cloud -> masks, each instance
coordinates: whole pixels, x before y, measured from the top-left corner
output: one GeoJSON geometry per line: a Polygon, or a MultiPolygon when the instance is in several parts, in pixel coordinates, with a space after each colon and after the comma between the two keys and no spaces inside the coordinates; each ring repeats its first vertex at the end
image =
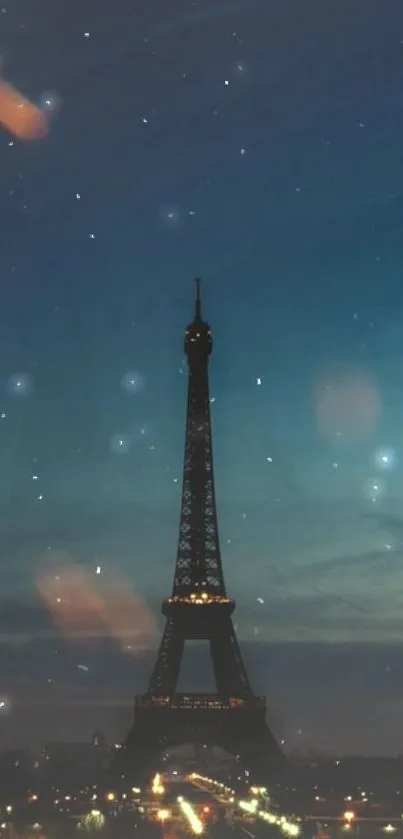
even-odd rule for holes
{"type": "Polygon", "coordinates": [[[265,597],[263,605],[255,602],[239,606],[235,614],[235,621],[238,625],[238,633],[241,639],[250,639],[254,637],[263,641],[308,642],[320,641],[330,643],[342,642],[347,643],[361,642],[376,643],[397,642],[402,640],[402,620],[400,608],[390,608],[385,613],[384,606],[377,596],[362,598],[355,602],[353,598],[347,599],[336,594],[321,591],[317,593],[304,593],[302,589],[300,594],[265,597]]]}
{"type": "MultiPolygon", "coordinates": [[[[247,516],[241,503],[219,505],[223,562],[228,592],[239,601],[235,618],[239,625],[240,638],[251,637],[256,626],[263,637],[290,640],[300,634],[309,640],[314,633],[329,640],[371,640],[378,631],[383,640],[400,640],[399,614],[403,604],[403,549],[386,550],[382,532],[387,527],[399,530],[403,522],[391,513],[365,514],[365,505],[354,505],[347,500],[340,500],[330,505],[319,499],[302,498],[291,505],[253,504],[247,516]],[[266,602],[263,609],[256,603],[258,596],[266,602]]],[[[93,506],[62,505],[59,498],[44,517],[24,518],[24,530],[20,527],[21,516],[4,515],[5,525],[0,538],[1,578],[3,590],[14,591],[23,574],[26,595],[44,558],[50,563],[61,548],[81,565],[94,568],[94,557],[106,567],[120,569],[152,606],[153,613],[160,612],[160,601],[171,590],[180,500],[172,501],[172,508],[166,505],[153,507],[146,501],[116,502],[93,506]],[[143,563],[144,555],[154,560],[143,563]]],[[[11,616],[12,631],[4,621],[4,634],[11,632],[22,639],[31,631],[47,637],[55,630],[48,624],[25,629],[22,621],[18,627],[11,616]]]]}
{"type": "Polygon", "coordinates": [[[49,615],[41,606],[39,602],[31,601],[24,601],[8,598],[0,601],[0,643],[9,643],[23,639],[27,640],[39,637],[49,637],[53,632],[53,626],[49,615]]]}
{"type": "Polygon", "coordinates": [[[368,512],[365,517],[376,524],[378,530],[385,531],[401,539],[403,538],[403,518],[395,514],[384,511],[379,511],[373,512],[372,510],[369,514],[368,512]]]}
{"type": "MultiPolygon", "coordinates": [[[[143,603],[139,608],[139,599],[135,598],[123,604],[120,613],[120,618],[116,627],[116,597],[112,609],[108,609],[107,620],[96,621],[91,611],[84,622],[70,623],[65,627],[54,620],[50,610],[38,599],[22,600],[8,598],[0,602],[0,644],[4,647],[17,647],[33,645],[38,649],[38,644],[43,643],[46,651],[49,641],[55,645],[59,640],[80,644],[94,642],[111,641],[116,650],[127,647],[127,653],[143,655],[146,651],[155,647],[155,635],[153,618],[147,611],[146,618],[143,603]],[[128,605],[133,607],[133,615],[127,610],[128,605]]],[[[131,590],[127,589],[129,595],[131,590]]]]}
{"type": "MultiPolygon", "coordinates": [[[[77,504],[47,501],[45,515],[32,514],[32,507],[20,508],[12,514],[7,504],[0,507],[0,514],[4,523],[0,537],[0,579],[3,590],[17,593],[24,587],[24,597],[32,585],[36,567],[46,559],[50,561],[53,552],[69,551],[75,559],[85,565],[94,564],[94,555],[107,560],[115,567],[134,569],[143,586],[150,575],[155,581],[155,570],[150,562],[145,564],[141,561],[143,556],[154,556],[164,563],[167,554],[161,553],[161,533],[170,535],[162,543],[176,545],[177,519],[172,522],[172,511],[168,508],[142,501],[107,502],[93,506],[87,500],[77,504]],[[159,528],[154,526],[157,517],[159,528]]],[[[173,566],[168,566],[169,574],[173,576],[173,566]]]]}

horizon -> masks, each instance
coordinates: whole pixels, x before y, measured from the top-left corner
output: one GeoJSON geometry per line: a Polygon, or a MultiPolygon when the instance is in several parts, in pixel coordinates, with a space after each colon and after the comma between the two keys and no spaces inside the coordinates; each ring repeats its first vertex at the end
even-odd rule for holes
{"type": "MultiPolygon", "coordinates": [[[[403,670],[399,645],[325,644],[240,642],[255,694],[266,696],[268,721],[279,739],[285,739],[285,752],[312,747],[324,752],[394,756],[402,750],[394,732],[403,713],[403,670]],[[374,672],[389,676],[388,685],[382,677],[373,685],[374,672]],[[384,718],[389,722],[380,726],[375,721],[384,718]]],[[[50,740],[89,741],[95,729],[104,730],[109,741],[118,742],[125,736],[133,716],[133,694],[144,692],[155,658],[155,648],[137,656],[121,650],[118,642],[108,638],[77,644],[64,639],[57,647],[53,636],[18,648],[18,653],[5,645],[0,646],[0,664],[3,674],[4,697],[9,698],[5,736],[9,745],[25,745],[33,736],[37,745],[50,740]],[[115,674],[115,684],[110,683],[110,672],[115,674]],[[33,688],[33,677],[38,685],[33,688]],[[69,718],[64,714],[69,707],[69,718]]],[[[213,688],[211,669],[207,664],[207,649],[198,650],[197,646],[185,651],[183,675],[178,690],[208,692],[213,688]]]]}

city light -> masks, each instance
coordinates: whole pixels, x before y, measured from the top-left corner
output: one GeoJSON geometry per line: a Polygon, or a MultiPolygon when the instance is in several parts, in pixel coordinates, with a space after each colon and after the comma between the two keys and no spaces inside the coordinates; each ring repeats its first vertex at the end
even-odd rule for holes
{"type": "Polygon", "coordinates": [[[152,784],[152,792],[156,795],[163,795],[165,791],[165,788],[162,782],[161,775],[160,773],[156,773],[156,774],[153,779],[152,784]]]}
{"type": "Polygon", "coordinates": [[[204,827],[201,821],[195,812],[191,804],[182,797],[178,797],[177,801],[181,810],[183,814],[187,820],[190,828],[195,835],[201,835],[204,831],[204,827]]]}
{"type": "Polygon", "coordinates": [[[176,595],[168,599],[167,603],[187,603],[193,605],[220,604],[232,603],[230,599],[222,596],[216,595],[202,591],[204,592],[193,593],[186,595],[176,595]]]}
{"type": "Polygon", "coordinates": [[[259,819],[271,825],[278,827],[283,834],[290,839],[295,839],[301,834],[301,828],[299,824],[283,815],[260,808],[260,801],[263,796],[264,802],[261,803],[267,804],[267,788],[252,786],[249,791],[254,797],[248,800],[236,799],[234,790],[220,782],[214,780],[200,775],[196,773],[192,773],[188,778],[195,786],[210,792],[215,796],[220,803],[227,804],[233,804],[250,817],[254,819],[259,819]]]}

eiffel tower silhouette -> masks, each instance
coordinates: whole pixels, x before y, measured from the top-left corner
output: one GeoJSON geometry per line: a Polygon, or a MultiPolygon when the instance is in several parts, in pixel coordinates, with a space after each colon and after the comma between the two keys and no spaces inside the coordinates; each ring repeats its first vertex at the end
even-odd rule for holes
{"type": "Polygon", "coordinates": [[[287,761],[266,722],[266,705],[264,697],[254,695],[244,664],[232,621],[235,603],[226,593],[220,550],[215,495],[208,371],[208,363],[213,344],[210,326],[202,318],[200,282],[197,278],[194,320],[186,329],[184,347],[189,367],[185,448],[179,538],[172,593],[161,605],[166,623],[155,664],[146,694],[135,698],[135,721],[119,753],[120,772],[134,777],[157,762],[162,751],[186,743],[215,745],[240,758],[252,777],[266,777],[270,770],[283,767],[287,761]],[[177,687],[186,641],[203,640],[209,643],[216,689],[216,693],[177,693],[177,687]]]}

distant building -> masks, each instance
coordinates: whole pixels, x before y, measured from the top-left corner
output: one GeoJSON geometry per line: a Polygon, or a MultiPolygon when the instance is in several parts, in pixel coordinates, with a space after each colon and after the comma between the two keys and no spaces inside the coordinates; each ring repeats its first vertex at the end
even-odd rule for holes
{"type": "Polygon", "coordinates": [[[69,779],[73,779],[77,782],[85,781],[89,778],[95,778],[109,768],[115,749],[105,744],[105,739],[101,732],[95,732],[91,742],[80,743],[76,742],[53,742],[46,744],[44,751],[41,756],[40,764],[42,768],[52,779],[52,785],[69,779]]]}
{"type": "Polygon", "coordinates": [[[0,769],[6,770],[15,769],[23,771],[31,771],[33,764],[33,758],[29,751],[24,749],[10,748],[6,748],[0,755],[0,769]]]}
{"type": "Polygon", "coordinates": [[[30,784],[34,774],[34,759],[28,750],[7,748],[0,755],[0,796],[2,800],[6,799],[12,796],[13,800],[25,791],[30,784]]]}

